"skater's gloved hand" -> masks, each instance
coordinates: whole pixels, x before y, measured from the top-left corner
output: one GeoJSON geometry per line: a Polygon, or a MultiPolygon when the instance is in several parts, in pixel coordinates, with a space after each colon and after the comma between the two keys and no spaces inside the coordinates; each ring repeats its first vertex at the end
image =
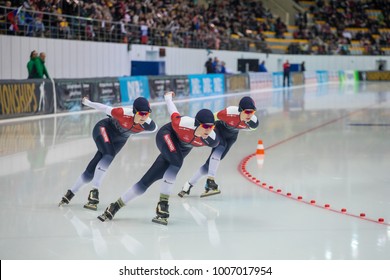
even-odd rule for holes
{"type": "Polygon", "coordinates": [[[172,98],[176,95],[175,94],[173,91],[168,91],[170,92],[166,92],[164,95],[165,100],[166,99],[168,98],[172,98]]]}
{"type": "Polygon", "coordinates": [[[89,102],[90,102],[88,98],[89,97],[83,97],[82,102],[82,104],[87,105],[88,103],[89,102]]]}

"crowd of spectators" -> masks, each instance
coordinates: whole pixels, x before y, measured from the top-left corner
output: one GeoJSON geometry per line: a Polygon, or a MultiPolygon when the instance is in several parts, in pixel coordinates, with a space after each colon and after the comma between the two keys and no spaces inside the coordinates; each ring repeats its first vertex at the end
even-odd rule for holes
{"type": "Polygon", "coordinates": [[[330,0],[326,1],[322,0],[315,0],[306,12],[297,14],[295,18],[295,24],[298,28],[293,35],[295,39],[305,39],[309,40],[309,46],[300,45],[300,51],[304,53],[308,52],[318,54],[350,54],[353,49],[363,49],[363,54],[368,54],[377,55],[383,53],[382,48],[390,46],[390,34],[389,30],[380,32],[390,28],[390,1],[386,0],[350,0],[344,1],[330,0]],[[307,20],[310,14],[311,20],[307,20]]]}
{"type": "MultiPolygon", "coordinates": [[[[244,1],[234,0],[198,1],[186,0],[102,0],[98,1],[84,0],[35,0],[25,1],[14,1],[0,1],[0,6],[13,8],[12,13],[0,11],[0,30],[6,30],[7,34],[56,38],[82,39],[100,41],[136,43],[170,46],[216,49],[271,51],[267,46],[267,32],[274,33],[273,37],[283,39],[289,31],[288,26],[280,17],[275,17],[270,10],[265,8],[260,0],[248,0],[244,1]]],[[[328,0],[317,0],[308,10],[295,16],[295,24],[297,28],[292,32],[293,39],[302,39],[308,43],[292,44],[287,51],[291,53],[339,54],[348,54],[352,41],[358,40],[368,54],[380,54],[382,46],[390,46],[390,32],[380,32],[381,28],[390,28],[390,0],[350,0],[346,1],[328,0]],[[381,10],[376,17],[368,15],[367,10],[381,10]],[[352,33],[347,28],[361,28],[352,33]]]]}

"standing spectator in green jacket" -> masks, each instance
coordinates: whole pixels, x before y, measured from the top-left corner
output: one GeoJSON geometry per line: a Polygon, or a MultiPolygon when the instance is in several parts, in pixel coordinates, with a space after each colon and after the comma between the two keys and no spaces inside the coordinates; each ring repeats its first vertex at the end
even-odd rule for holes
{"type": "Polygon", "coordinates": [[[28,75],[28,79],[36,78],[37,76],[36,61],[38,58],[39,60],[37,51],[33,50],[30,55],[30,59],[28,63],[27,64],[28,75]]]}
{"type": "Polygon", "coordinates": [[[39,55],[39,59],[36,60],[37,71],[38,73],[38,78],[43,78],[45,75],[48,79],[50,78],[48,72],[46,68],[45,63],[46,54],[43,52],[42,51],[39,55]]]}
{"type": "Polygon", "coordinates": [[[45,77],[44,76],[49,79],[50,78],[48,72],[46,68],[45,63],[46,53],[42,52],[38,55],[35,51],[33,52],[32,52],[30,56],[30,60],[27,66],[29,73],[29,74],[28,78],[35,79],[42,79],[45,77]],[[32,58],[34,52],[35,52],[37,57],[33,58],[32,58]]]}

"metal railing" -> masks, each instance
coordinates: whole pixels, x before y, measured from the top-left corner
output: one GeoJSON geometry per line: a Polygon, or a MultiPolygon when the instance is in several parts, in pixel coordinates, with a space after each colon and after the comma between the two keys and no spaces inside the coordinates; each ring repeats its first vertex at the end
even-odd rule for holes
{"type": "Polygon", "coordinates": [[[300,53],[298,48],[289,48],[281,51],[279,49],[271,48],[263,38],[258,37],[248,38],[244,37],[238,38],[223,37],[214,32],[201,30],[197,31],[188,31],[180,28],[172,30],[168,29],[147,28],[147,32],[141,30],[141,26],[119,22],[107,21],[75,16],[72,16],[56,13],[37,12],[23,7],[19,8],[12,8],[0,6],[0,34],[21,36],[40,37],[55,39],[67,39],[115,43],[142,44],[161,46],[204,49],[259,52],[266,53],[300,53]],[[291,51],[291,49],[297,49],[299,52],[291,51]]]}
{"type": "Polygon", "coordinates": [[[176,30],[148,28],[147,32],[147,36],[143,36],[140,25],[127,24],[123,22],[110,22],[106,21],[54,13],[38,12],[21,8],[19,11],[15,8],[9,8],[0,6],[0,11],[4,11],[0,14],[0,34],[21,36],[40,37],[55,39],[69,39],[116,43],[143,44],[189,48],[253,51],[266,52],[266,44],[258,40],[244,39],[235,39],[218,36],[211,32],[196,32],[181,30],[176,30]],[[17,12],[14,16],[9,17],[9,13],[14,13],[17,12]]]}

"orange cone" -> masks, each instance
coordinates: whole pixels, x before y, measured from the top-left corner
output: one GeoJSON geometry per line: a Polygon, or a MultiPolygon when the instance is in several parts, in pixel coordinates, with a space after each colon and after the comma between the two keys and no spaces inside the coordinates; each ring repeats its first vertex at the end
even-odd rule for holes
{"type": "Polygon", "coordinates": [[[262,140],[258,140],[257,150],[256,151],[256,155],[264,155],[264,146],[262,140]]]}
{"type": "Polygon", "coordinates": [[[261,169],[263,167],[264,161],[264,146],[262,140],[258,140],[258,143],[256,153],[257,164],[259,169],[261,169]]]}

